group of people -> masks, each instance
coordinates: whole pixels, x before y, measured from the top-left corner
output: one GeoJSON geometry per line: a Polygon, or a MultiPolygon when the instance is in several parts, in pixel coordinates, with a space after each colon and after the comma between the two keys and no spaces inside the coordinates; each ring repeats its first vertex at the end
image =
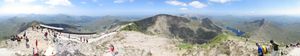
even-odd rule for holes
{"type": "Polygon", "coordinates": [[[286,45],[286,48],[293,47],[299,47],[300,49],[300,43],[299,42],[295,44],[286,45]]]}
{"type": "Polygon", "coordinates": [[[80,37],[80,41],[83,42],[88,43],[88,39],[84,38],[85,37],[80,37]]]}
{"type": "MultiPolygon", "coordinates": [[[[45,28],[43,28],[39,26],[32,26],[32,30],[35,31],[40,32],[44,35],[44,40],[48,40],[49,36],[52,36],[51,34],[53,34],[54,39],[55,38],[57,37],[58,33],[51,29],[45,29],[48,31],[44,31],[45,28]],[[40,30],[41,31],[39,31],[39,30],[40,30]]],[[[39,56],[39,53],[38,49],[39,51],[38,46],[38,39],[36,39],[35,42],[35,47],[31,48],[33,49],[33,56],[39,56]]],[[[55,42],[55,41],[53,38],[54,42],[55,42]]]]}
{"type": "MultiPolygon", "coordinates": [[[[12,35],[10,40],[20,42],[23,40],[26,41],[25,44],[26,48],[30,48],[29,40],[30,42],[30,40],[28,36],[26,31],[22,34],[24,35],[12,35]]],[[[38,51],[38,40],[36,40],[35,43],[36,46],[32,46],[33,52],[33,56],[39,56],[38,51]]],[[[39,27],[35,27],[33,28],[32,29],[32,30],[41,29],[39,27]]]]}
{"type": "Polygon", "coordinates": [[[19,43],[21,40],[23,38],[17,35],[12,35],[10,40],[15,41],[16,39],[19,43]]]}
{"type": "Polygon", "coordinates": [[[15,35],[11,36],[11,39],[9,39],[13,41],[17,40],[17,42],[21,42],[21,40],[25,40],[26,42],[26,48],[29,48],[29,43],[28,45],[29,40],[26,34],[26,32],[24,32],[23,36],[15,35]]]}
{"type": "MultiPolygon", "coordinates": [[[[46,29],[49,31],[44,32],[44,35],[45,39],[48,39],[48,35],[49,36],[53,35],[53,37],[57,37],[57,33],[53,30],[49,29],[46,29]],[[50,35],[50,33],[51,33],[51,34],[50,35]]],[[[43,32],[43,31],[42,30],[42,32],[43,32]]]]}
{"type": "Polygon", "coordinates": [[[264,55],[271,52],[271,56],[280,56],[281,55],[279,49],[279,45],[272,40],[270,40],[270,44],[272,44],[268,46],[259,44],[260,43],[256,43],[256,45],[258,48],[257,47],[258,52],[258,56],[266,56],[264,55]]]}
{"type": "Polygon", "coordinates": [[[26,37],[26,32],[24,32],[23,36],[16,35],[12,35],[11,38],[12,41],[18,40],[16,41],[20,42],[23,38],[27,43],[29,41],[27,35],[26,37]]]}

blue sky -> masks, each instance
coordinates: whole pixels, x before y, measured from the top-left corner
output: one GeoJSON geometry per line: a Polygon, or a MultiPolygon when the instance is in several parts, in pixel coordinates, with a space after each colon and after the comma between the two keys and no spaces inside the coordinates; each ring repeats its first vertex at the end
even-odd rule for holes
{"type": "Polygon", "coordinates": [[[300,15],[300,0],[1,0],[0,3],[0,15],[11,14],[59,14],[82,15],[90,15],[94,16],[107,15],[143,15],[162,14],[160,13],[169,14],[177,14],[181,13],[194,14],[198,14],[221,15],[300,15]]]}

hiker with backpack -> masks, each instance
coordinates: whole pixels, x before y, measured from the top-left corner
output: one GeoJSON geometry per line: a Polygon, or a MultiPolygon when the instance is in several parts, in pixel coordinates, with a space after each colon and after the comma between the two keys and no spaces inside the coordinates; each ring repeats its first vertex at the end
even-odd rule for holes
{"type": "Polygon", "coordinates": [[[270,40],[271,45],[273,52],[272,50],[271,56],[279,56],[280,54],[279,49],[279,45],[277,44],[272,40],[270,40]]]}
{"type": "Polygon", "coordinates": [[[256,43],[257,48],[258,47],[257,51],[258,49],[258,56],[264,56],[263,49],[259,43],[256,43]]]}
{"type": "Polygon", "coordinates": [[[269,49],[269,47],[265,45],[261,45],[258,43],[256,43],[256,45],[258,48],[258,56],[265,56],[265,53],[266,55],[269,51],[268,47],[269,49]]]}

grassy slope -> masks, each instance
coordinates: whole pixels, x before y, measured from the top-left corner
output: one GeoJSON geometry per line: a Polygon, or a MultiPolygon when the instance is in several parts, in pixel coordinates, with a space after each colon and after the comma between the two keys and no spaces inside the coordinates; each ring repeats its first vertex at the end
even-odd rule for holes
{"type": "MultiPolygon", "coordinates": [[[[203,44],[193,44],[185,43],[181,43],[177,46],[180,48],[187,49],[194,47],[207,48],[209,48],[210,47],[219,45],[219,44],[228,40],[244,41],[245,41],[245,38],[232,35],[232,34],[227,33],[223,33],[221,34],[220,34],[208,42],[203,44]]],[[[248,41],[251,43],[255,43],[255,41],[251,40],[248,41]]]]}
{"type": "Polygon", "coordinates": [[[141,31],[139,27],[136,23],[130,23],[125,27],[120,30],[129,31],[141,31]]]}
{"type": "Polygon", "coordinates": [[[197,44],[183,43],[178,44],[177,47],[183,49],[192,49],[194,47],[207,48],[212,46],[217,45],[220,43],[229,39],[232,39],[233,37],[234,36],[226,33],[221,33],[223,34],[220,34],[211,40],[207,43],[203,44],[197,44]]]}
{"type": "Polygon", "coordinates": [[[226,33],[221,33],[223,34],[220,34],[211,40],[207,43],[200,46],[200,47],[205,48],[207,48],[211,46],[218,45],[218,43],[220,43],[227,40],[232,36],[226,33]]]}

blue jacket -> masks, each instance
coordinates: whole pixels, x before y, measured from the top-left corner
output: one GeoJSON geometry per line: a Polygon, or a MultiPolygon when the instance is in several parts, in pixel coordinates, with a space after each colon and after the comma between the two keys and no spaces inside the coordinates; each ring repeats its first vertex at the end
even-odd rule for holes
{"type": "Polygon", "coordinates": [[[262,47],[258,47],[258,56],[264,56],[262,47]]]}

